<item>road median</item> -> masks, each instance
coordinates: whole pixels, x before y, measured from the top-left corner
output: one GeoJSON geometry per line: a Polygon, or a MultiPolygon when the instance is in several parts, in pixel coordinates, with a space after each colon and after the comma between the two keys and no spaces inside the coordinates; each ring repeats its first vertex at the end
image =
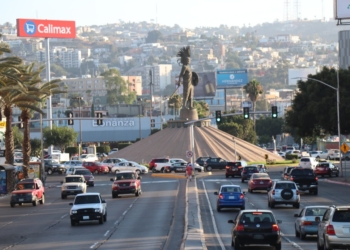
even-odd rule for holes
{"type": "Polygon", "coordinates": [[[186,176],[184,174],[168,173],[152,173],[152,177],[159,178],[170,178],[174,179],[172,178],[182,179],[186,179],[186,176]]]}

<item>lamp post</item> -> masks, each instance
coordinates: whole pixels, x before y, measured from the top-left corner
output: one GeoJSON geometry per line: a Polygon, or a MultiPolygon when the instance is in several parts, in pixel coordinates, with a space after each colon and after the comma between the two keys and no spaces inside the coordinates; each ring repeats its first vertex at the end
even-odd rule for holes
{"type": "MultiPolygon", "coordinates": [[[[337,118],[338,136],[339,139],[338,144],[338,150],[340,150],[341,142],[340,122],[340,117],[339,104],[339,69],[337,72],[337,87],[334,87],[324,82],[317,79],[312,78],[308,77],[296,77],[291,79],[305,79],[315,81],[320,83],[336,91],[337,101],[336,99],[337,107],[337,118]]],[[[339,157],[340,161],[341,173],[342,178],[343,176],[343,170],[341,162],[341,157],[339,157]]]]}
{"type": "Polygon", "coordinates": [[[80,150],[82,146],[82,131],[81,116],[81,102],[83,99],[83,97],[75,97],[71,99],[73,99],[78,100],[79,106],[79,119],[80,135],[80,141],[78,149],[79,154],[78,158],[80,158],[81,152],[80,150]]]}
{"type": "Polygon", "coordinates": [[[139,118],[139,136],[140,140],[142,140],[141,125],[141,113],[140,109],[141,111],[141,106],[142,98],[138,98],[138,104],[139,118]]]}

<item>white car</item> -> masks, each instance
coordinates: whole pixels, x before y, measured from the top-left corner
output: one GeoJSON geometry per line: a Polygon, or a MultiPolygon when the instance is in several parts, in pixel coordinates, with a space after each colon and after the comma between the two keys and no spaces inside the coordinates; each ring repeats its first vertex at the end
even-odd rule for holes
{"type": "Polygon", "coordinates": [[[92,162],[99,161],[98,157],[94,154],[81,154],[80,159],[80,160],[84,162],[84,161],[87,162],[92,162]]]}
{"type": "Polygon", "coordinates": [[[108,154],[108,155],[112,154],[116,152],[118,152],[118,148],[113,148],[108,154]]]}
{"type": "Polygon", "coordinates": [[[135,171],[138,175],[142,173],[148,173],[148,168],[144,166],[137,163],[137,162],[128,161],[125,161],[117,163],[112,167],[111,172],[116,173],[123,171],[135,171]]]}
{"type": "Polygon", "coordinates": [[[309,153],[311,157],[313,157],[317,159],[317,158],[321,158],[319,157],[321,153],[322,155],[322,151],[316,151],[318,150],[314,151],[310,151],[309,153]]]}
{"type": "Polygon", "coordinates": [[[86,183],[85,179],[83,175],[67,175],[61,183],[62,183],[61,190],[61,197],[62,199],[66,199],[68,195],[74,195],[82,193],[86,193],[87,186],[86,183]]]}
{"type": "Polygon", "coordinates": [[[282,204],[289,205],[293,205],[294,208],[299,208],[300,206],[300,196],[296,183],[292,181],[276,180],[274,181],[273,182],[272,186],[268,191],[268,207],[273,208],[277,205],[282,204]]]}
{"type": "Polygon", "coordinates": [[[310,168],[314,170],[315,170],[316,166],[318,163],[316,159],[317,158],[311,157],[301,157],[299,163],[299,167],[306,168],[310,168]]]}
{"type": "Polygon", "coordinates": [[[70,167],[75,167],[79,166],[82,167],[83,162],[78,160],[69,160],[71,161],[67,161],[63,163],[64,167],[67,169],[72,168],[70,167]]]}
{"type": "MultiPolygon", "coordinates": [[[[187,165],[188,162],[183,159],[179,158],[170,158],[170,162],[173,163],[179,163],[177,162],[184,164],[184,166],[188,166],[187,165]]],[[[199,165],[200,164],[194,163],[195,170],[199,172],[204,172],[204,167],[199,165]]]]}
{"type": "Polygon", "coordinates": [[[328,149],[324,150],[319,156],[318,159],[335,160],[339,159],[340,157],[340,150],[332,149],[328,149]]]}
{"type": "Polygon", "coordinates": [[[105,159],[101,162],[105,164],[109,167],[110,171],[111,170],[115,164],[119,163],[120,162],[126,162],[127,160],[123,158],[108,158],[106,159],[105,159]]]}

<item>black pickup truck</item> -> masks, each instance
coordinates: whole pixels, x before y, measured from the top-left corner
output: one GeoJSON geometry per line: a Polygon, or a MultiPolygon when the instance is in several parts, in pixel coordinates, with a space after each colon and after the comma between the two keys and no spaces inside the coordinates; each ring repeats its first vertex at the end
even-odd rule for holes
{"type": "Polygon", "coordinates": [[[291,170],[288,177],[288,180],[293,181],[295,182],[298,188],[298,190],[303,191],[307,191],[312,194],[317,195],[318,193],[318,179],[316,175],[314,173],[312,169],[308,168],[301,168],[297,167],[297,168],[291,170]]]}

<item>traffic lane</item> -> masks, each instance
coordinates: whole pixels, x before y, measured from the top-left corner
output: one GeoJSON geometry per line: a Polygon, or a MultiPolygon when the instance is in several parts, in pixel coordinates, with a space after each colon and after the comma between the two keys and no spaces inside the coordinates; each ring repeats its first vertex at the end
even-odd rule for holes
{"type": "Polygon", "coordinates": [[[166,249],[180,249],[181,242],[183,234],[184,224],[185,188],[180,188],[180,185],[185,185],[186,182],[182,180],[172,180],[172,179],[161,181],[161,179],[155,179],[142,185],[143,192],[139,199],[135,202],[130,210],[126,213],[124,218],[116,227],[113,233],[98,249],[165,249],[163,246],[168,246],[166,249]],[[174,210],[177,205],[178,199],[182,201],[182,207],[178,207],[183,211],[181,216],[176,220],[181,222],[181,226],[177,227],[177,231],[171,232],[174,210]],[[178,238],[177,242],[170,245],[167,244],[168,236],[170,232],[173,236],[178,238]]]}
{"type": "MultiPolygon", "coordinates": [[[[227,179],[223,176],[222,179],[217,178],[213,179],[205,179],[198,181],[199,195],[200,195],[201,215],[207,248],[211,250],[224,248],[229,249],[231,248],[231,234],[232,224],[228,224],[228,220],[235,219],[240,210],[238,209],[224,209],[219,212],[216,211],[216,207],[217,195],[214,195],[214,192],[219,190],[220,185],[231,184],[240,185],[244,192],[247,190],[247,184],[241,183],[240,178],[235,178],[227,179]],[[212,213],[207,211],[209,206],[210,206],[212,213]],[[205,193],[207,193],[208,199],[202,197],[206,196],[205,193]],[[212,216],[214,220],[207,218],[212,216]]],[[[263,199],[261,195],[261,201],[254,201],[254,197],[250,198],[248,193],[246,196],[246,209],[255,209],[256,207],[255,203],[260,204],[263,199]]],[[[282,239],[282,249],[287,250],[295,249],[290,243],[282,239]]],[[[275,248],[267,245],[262,247],[258,249],[271,250],[275,248]]],[[[256,250],[257,246],[251,245],[253,246],[246,247],[247,250],[256,250]]]]}
{"type": "MultiPolygon", "coordinates": [[[[61,189],[58,187],[46,189],[46,197],[47,202],[43,205],[38,205],[37,207],[25,206],[10,208],[10,206],[5,210],[8,215],[10,223],[3,227],[6,231],[0,235],[0,248],[2,249],[15,244],[14,249],[45,249],[49,248],[60,249],[79,249],[78,245],[81,245],[81,249],[86,249],[90,247],[108,231],[108,226],[113,226],[112,222],[100,226],[97,222],[87,222],[83,225],[71,228],[70,223],[69,213],[71,206],[68,204],[74,201],[74,196],[69,196],[63,200],[61,198],[61,189]],[[103,232],[95,234],[94,230],[102,230],[103,232]],[[91,226],[98,226],[98,228],[92,230],[91,226]]],[[[88,192],[99,192],[107,202],[107,209],[114,212],[108,214],[107,220],[111,218],[115,220],[119,215],[119,218],[130,205],[134,201],[134,197],[128,201],[120,202],[117,207],[110,210],[108,205],[113,204],[110,189],[110,183],[107,185],[102,185],[88,188],[88,192]]]]}

